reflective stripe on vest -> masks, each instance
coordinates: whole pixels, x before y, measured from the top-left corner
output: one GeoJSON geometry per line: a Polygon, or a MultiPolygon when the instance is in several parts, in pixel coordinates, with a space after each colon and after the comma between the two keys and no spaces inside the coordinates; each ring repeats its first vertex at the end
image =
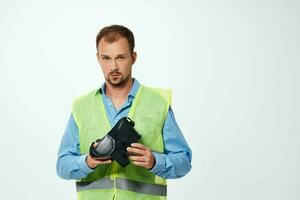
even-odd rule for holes
{"type": "MultiPolygon", "coordinates": [[[[140,193],[151,195],[166,196],[167,194],[167,186],[165,185],[151,184],[147,183],[143,183],[127,179],[121,178],[117,178],[116,181],[116,188],[119,189],[140,193]]],[[[76,186],[77,192],[84,191],[84,190],[105,189],[114,188],[114,181],[107,177],[105,177],[96,181],[90,182],[76,182],[76,186]]]]}

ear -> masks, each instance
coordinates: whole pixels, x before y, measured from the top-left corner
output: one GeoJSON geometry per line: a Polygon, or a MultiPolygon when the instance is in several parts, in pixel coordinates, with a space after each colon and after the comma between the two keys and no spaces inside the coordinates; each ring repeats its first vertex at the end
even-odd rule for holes
{"type": "Polygon", "coordinates": [[[99,54],[97,50],[96,55],[96,57],[99,64],[100,64],[99,54]]]}
{"type": "Polygon", "coordinates": [[[134,64],[137,58],[137,54],[138,53],[134,52],[132,54],[132,66],[134,64]]]}

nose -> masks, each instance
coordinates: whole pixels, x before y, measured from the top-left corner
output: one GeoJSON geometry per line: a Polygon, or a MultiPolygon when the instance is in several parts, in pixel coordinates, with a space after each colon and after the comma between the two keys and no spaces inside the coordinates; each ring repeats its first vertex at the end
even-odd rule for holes
{"type": "Polygon", "coordinates": [[[111,67],[111,71],[115,71],[119,68],[115,65],[114,65],[111,67]]]}
{"type": "Polygon", "coordinates": [[[118,66],[116,61],[114,60],[112,64],[111,71],[113,71],[118,70],[118,66]]]}

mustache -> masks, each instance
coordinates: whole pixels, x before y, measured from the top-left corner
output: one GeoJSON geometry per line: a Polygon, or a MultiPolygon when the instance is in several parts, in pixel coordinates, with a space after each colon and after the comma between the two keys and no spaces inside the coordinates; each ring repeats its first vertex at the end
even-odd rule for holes
{"type": "Polygon", "coordinates": [[[118,75],[122,74],[117,70],[119,69],[117,69],[112,71],[107,75],[116,75],[117,74],[118,75]]]}

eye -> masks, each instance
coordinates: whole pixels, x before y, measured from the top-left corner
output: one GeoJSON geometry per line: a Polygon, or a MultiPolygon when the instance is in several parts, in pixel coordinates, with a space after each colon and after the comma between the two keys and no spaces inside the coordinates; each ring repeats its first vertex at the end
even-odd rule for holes
{"type": "Polygon", "coordinates": [[[106,56],[102,57],[102,61],[103,60],[107,61],[110,60],[110,58],[106,56]]]}
{"type": "Polygon", "coordinates": [[[120,56],[116,58],[119,60],[122,60],[126,58],[124,56],[120,56]]]}

